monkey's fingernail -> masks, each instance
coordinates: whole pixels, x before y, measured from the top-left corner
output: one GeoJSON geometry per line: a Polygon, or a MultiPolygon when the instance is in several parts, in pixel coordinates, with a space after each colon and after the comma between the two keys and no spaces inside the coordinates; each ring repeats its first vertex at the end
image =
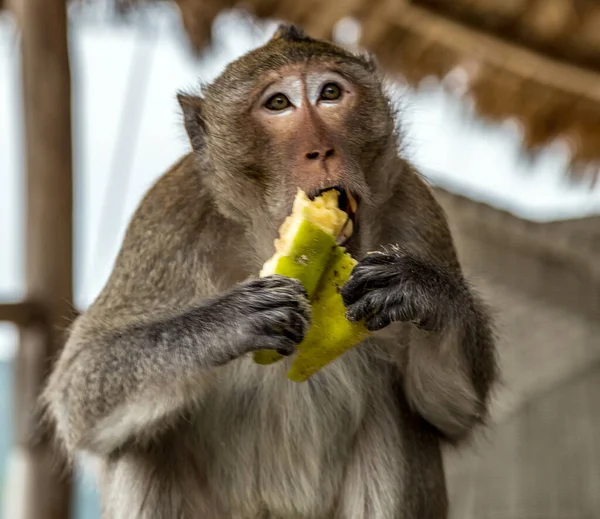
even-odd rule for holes
{"type": "Polygon", "coordinates": [[[354,309],[348,309],[346,312],[346,316],[348,320],[353,321],[358,321],[359,319],[358,311],[354,309]]]}

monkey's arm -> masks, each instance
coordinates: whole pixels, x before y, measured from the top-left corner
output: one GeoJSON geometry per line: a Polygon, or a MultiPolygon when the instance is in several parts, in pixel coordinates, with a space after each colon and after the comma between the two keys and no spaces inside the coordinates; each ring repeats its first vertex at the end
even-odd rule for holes
{"type": "Polygon", "coordinates": [[[220,240],[206,201],[192,171],[183,168],[169,173],[149,192],[132,219],[112,273],[104,289],[88,310],[76,321],[43,395],[51,419],[55,422],[58,435],[69,453],[80,449],[106,456],[128,443],[148,440],[170,424],[184,411],[205,397],[217,373],[215,368],[243,354],[267,347],[289,354],[300,339],[306,326],[300,283],[274,277],[244,282],[228,290],[214,285],[216,260],[220,254],[227,255],[225,240],[220,240]],[[272,332],[278,325],[281,332],[272,332]]]}
{"type": "MultiPolygon", "coordinates": [[[[381,243],[391,245],[380,254],[369,255],[357,265],[350,280],[342,291],[351,319],[367,318],[367,326],[373,330],[380,330],[395,321],[411,322],[407,347],[394,349],[401,373],[406,398],[411,406],[451,441],[458,441],[467,435],[474,426],[486,417],[490,391],[497,377],[496,352],[491,320],[485,307],[463,276],[443,211],[428,188],[412,169],[407,168],[387,207],[388,211],[381,243]]],[[[397,341],[407,341],[405,335],[397,341]]]]}

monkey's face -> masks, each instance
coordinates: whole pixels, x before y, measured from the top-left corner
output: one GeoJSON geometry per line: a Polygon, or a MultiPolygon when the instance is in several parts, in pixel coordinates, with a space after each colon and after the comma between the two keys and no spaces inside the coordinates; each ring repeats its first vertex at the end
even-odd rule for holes
{"type": "Polygon", "coordinates": [[[285,67],[264,76],[258,86],[260,93],[256,98],[250,112],[257,137],[264,142],[260,159],[264,172],[271,177],[271,182],[284,189],[294,191],[299,187],[310,195],[330,187],[340,187],[350,190],[365,189],[360,160],[360,141],[351,137],[360,130],[355,117],[361,93],[357,85],[330,66],[319,62],[285,67]]]}
{"type": "MultiPolygon", "coordinates": [[[[194,104],[189,97],[187,101],[202,118],[195,122],[202,127],[202,150],[208,157],[215,176],[209,182],[224,208],[237,219],[276,230],[290,211],[298,187],[311,196],[329,188],[337,188],[343,195],[339,198],[359,224],[362,205],[376,198],[382,159],[394,144],[392,114],[374,63],[363,57],[351,54],[333,45],[283,30],[264,46],[247,54],[229,65],[215,82],[205,89],[205,97],[194,104]]],[[[360,224],[353,239],[360,240],[360,224]]]]}

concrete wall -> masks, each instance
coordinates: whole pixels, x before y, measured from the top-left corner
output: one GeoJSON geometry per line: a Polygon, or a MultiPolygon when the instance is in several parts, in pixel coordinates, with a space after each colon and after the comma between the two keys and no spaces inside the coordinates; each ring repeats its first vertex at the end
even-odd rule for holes
{"type": "Polygon", "coordinates": [[[472,447],[445,453],[453,519],[592,519],[600,516],[600,217],[542,224],[524,221],[509,214],[438,189],[435,193],[447,212],[465,270],[497,314],[503,381],[494,401],[492,426],[472,447]]]}

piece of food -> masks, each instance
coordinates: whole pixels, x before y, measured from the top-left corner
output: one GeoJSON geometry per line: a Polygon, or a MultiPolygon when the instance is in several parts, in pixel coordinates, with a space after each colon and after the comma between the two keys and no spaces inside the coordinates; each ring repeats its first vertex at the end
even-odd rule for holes
{"type": "Polygon", "coordinates": [[[326,267],[337,239],[349,218],[347,214],[338,207],[339,191],[330,189],[311,201],[303,191],[298,190],[294,201],[291,215],[286,218],[279,230],[279,238],[275,240],[275,253],[263,266],[259,275],[263,277],[274,274],[279,274],[297,279],[302,282],[310,299],[326,267]]]}
{"type": "Polygon", "coordinates": [[[297,352],[288,373],[288,378],[296,382],[303,382],[319,370],[365,339],[370,333],[362,322],[356,323],[349,321],[345,316],[346,309],[341,296],[339,290],[348,279],[357,262],[341,247],[336,246],[327,269],[323,275],[311,302],[312,314],[312,320],[310,328],[303,341],[298,345],[297,352]]]}
{"type": "MultiPolygon", "coordinates": [[[[327,191],[311,201],[304,192],[298,190],[291,215],[285,220],[280,229],[280,237],[275,242],[276,254],[264,264],[260,277],[277,274],[297,279],[303,284],[311,301],[312,313],[311,327],[299,348],[288,374],[290,380],[303,381],[347,350],[362,341],[369,333],[361,323],[352,323],[346,319],[343,301],[338,291],[349,277],[356,262],[337,242],[340,237],[348,237],[352,232],[352,221],[347,213],[338,207],[340,193],[336,190],[327,191]]],[[[266,365],[280,360],[284,357],[272,350],[260,350],[254,354],[255,362],[266,365]]],[[[352,211],[357,208],[352,198],[349,202],[352,211]]]]}
{"type": "MultiPolygon", "coordinates": [[[[331,257],[332,250],[336,247],[336,239],[345,228],[349,215],[338,207],[339,191],[329,190],[311,200],[303,191],[298,189],[291,212],[279,229],[279,238],[274,241],[276,253],[264,264],[258,276],[263,277],[275,274],[297,279],[302,283],[310,300],[331,257]]],[[[270,364],[284,357],[272,350],[261,350],[254,353],[254,361],[260,364],[270,364]]]]}

